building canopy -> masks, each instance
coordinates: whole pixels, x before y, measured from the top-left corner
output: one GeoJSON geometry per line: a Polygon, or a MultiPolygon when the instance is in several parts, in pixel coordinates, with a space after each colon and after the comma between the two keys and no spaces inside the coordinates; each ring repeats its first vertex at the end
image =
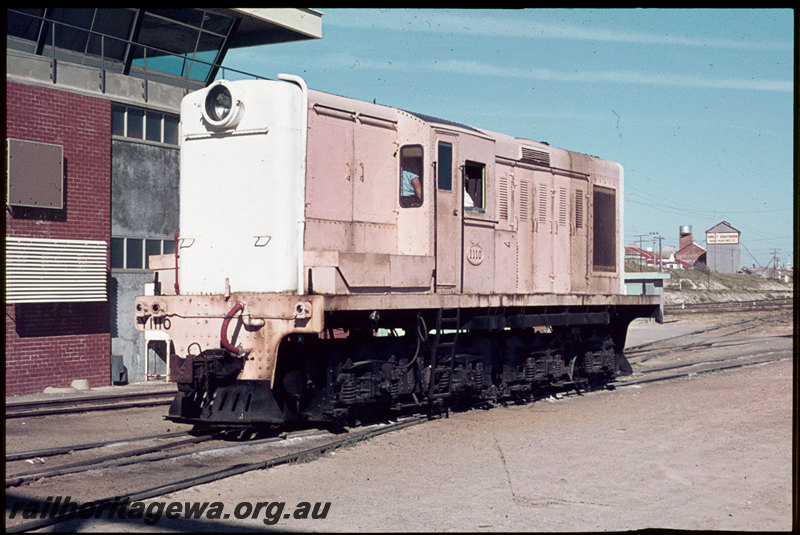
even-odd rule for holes
{"type": "Polygon", "coordinates": [[[105,70],[116,64],[122,73],[131,74],[132,68],[150,69],[207,84],[214,79],[227,49],[317,38],[321,37],[321,12],[309,9],[281,8],[224,9],[186,8],[20,8],[7,10],[9,47],[40,55],[54,56],[61,52],[63,59],[82,64],[101,64],[105,70]]]}

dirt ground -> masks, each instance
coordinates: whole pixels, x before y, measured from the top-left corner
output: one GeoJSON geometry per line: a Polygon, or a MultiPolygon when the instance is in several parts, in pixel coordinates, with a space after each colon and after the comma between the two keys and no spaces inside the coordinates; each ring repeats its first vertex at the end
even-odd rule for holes
{"type": "MultiPolygon", "coordinates": [[[[156,524],[147,525],[138,520],[114,524],[104,519],[47,529],[92,531],[225,531],[274,530],[337,532],[484,531],[617,531],[657,528],[696,530],[791,530],[793,526],[793,362],[786,361],[687,378],[487,410],[475,410],[392,433],[324,455],[309,462],[250,473],[171,494],[146,502],[223,502],[227,519],[169,520],[163,516],[156,524]],[[301,502],[331,503],[324,518],[292,518],[301,502]],[[250,504],[283,502],[285,506],[262,509],[254,518],[243,518],[250,504]]],[[[628,346],[651,338],[672,336],[697,329],[697,321],[662,325],[633,325],[628,346]]]]}

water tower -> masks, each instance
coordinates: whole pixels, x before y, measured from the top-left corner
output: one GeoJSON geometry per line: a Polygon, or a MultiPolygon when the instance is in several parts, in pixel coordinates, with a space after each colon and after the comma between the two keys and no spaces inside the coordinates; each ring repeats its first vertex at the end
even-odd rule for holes
{"type": "Polygon", "coordinates": [[[693,243],[692,230],[691,226],[685,225],[679,227],[679,244],[678,251],[683,250],[687,245],[691,245],[693,243]]]}

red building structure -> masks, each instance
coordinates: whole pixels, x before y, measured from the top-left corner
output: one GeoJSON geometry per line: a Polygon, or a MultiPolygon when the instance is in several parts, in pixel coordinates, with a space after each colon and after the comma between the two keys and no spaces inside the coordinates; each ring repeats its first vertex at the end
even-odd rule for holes
{"type": "Polygon", "coordinates": [[[694,266],[698,262],[704,264],[706,263],[706,249],[694,242],[691,227],[687,226],[680,227],[679,246],[675,256],[676,261],[680,262],[688,267],[694,266]]]}
{"type": "MultiPolygon", "coordinates": [[[[67,254],[68,241],[96,240],[108,243],[110,238],[110,180],[111,152],[110,101],[6,81],[6,130],[9,139],[60,146],[63,150],[63,200],[61,208],[9,205],[6,211],[7,248],[13,238],[37,239],[51,244],[52,261],[67,254]]],[[[48,386],[68,386],[74,377],[86,378],[91,387],[109,384],[110,321],[108,301],[51,301],[37,288],[11,298],[7,287],[6,304],[6,395],[13,395],[36,391],[48,386]]],[[[16,261],[19,265],[31,264],[37,261],[32,252],[16,261]]],[[[13,285],[18,275],[7,272],[7,285],[13,285]]],[[[105,254],[105,271],[108,267],[108,255],[105,254]]]]}

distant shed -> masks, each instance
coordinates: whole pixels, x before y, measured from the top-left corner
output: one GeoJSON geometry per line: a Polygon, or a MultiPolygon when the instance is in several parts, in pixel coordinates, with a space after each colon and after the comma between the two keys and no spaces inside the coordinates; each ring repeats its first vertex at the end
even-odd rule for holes
{"type": "Polygon", "coordinates": [[[625,272],[624,277],[625,291],[626,295],[656,295],[660,296],[660,312],[661,318],[663,318],[664,302],[663,293],[664,281],[670,278],[670,273],[658,272],[641,272],[629,273],[625,272]]]}
{"type": "Polygon", "coordinates": [[[731,226],[728,222],[723,221],[706,231],[707,259],[707,266],[711,271],[719,273],[736,273],[740,267],[740,231],[731,226]]]}

